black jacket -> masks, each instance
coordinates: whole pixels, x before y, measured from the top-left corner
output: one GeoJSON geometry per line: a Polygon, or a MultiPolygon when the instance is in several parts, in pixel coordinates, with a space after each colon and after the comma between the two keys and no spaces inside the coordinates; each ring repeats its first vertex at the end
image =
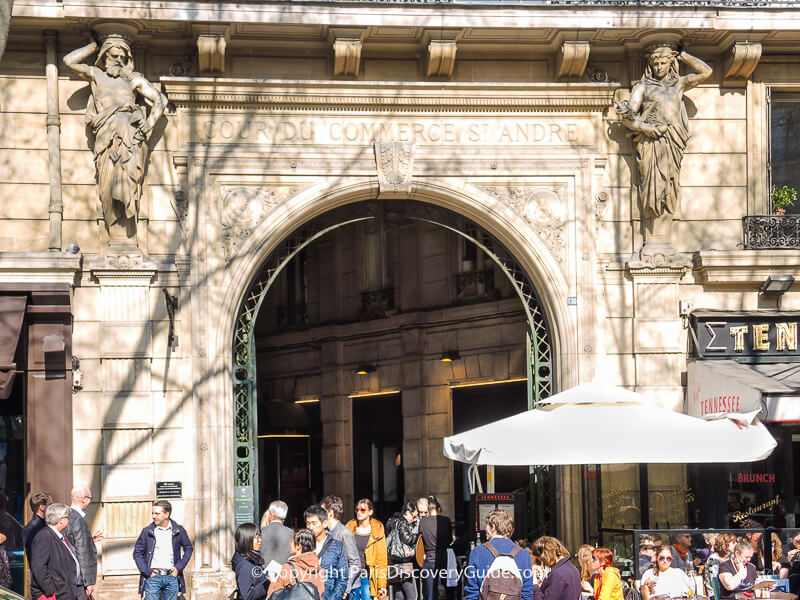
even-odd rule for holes
{"type": "Polygon", "coordinates": [[[550,572],[541,583],[541,586],[534,586],[534,600],[579,600],[581,596],[581,584],[579,572],[569,559],[565,557],[559,560],[552,568],[550,572]]]}
{"type": "Polygon", "coordinates": [[[240,593],[242,600],[263,600],[267,598],[267,591],[270,583],[266,576],[263,560],[260,556],[244,556],[236,552],[231,559],[231,564],[236,576],[237,587],[240,593]]]}
{"type": "Polygon", "coordinates": [[[31,559],[30,564],[32,597],[37,598],[42,595],[47,596],[55,595],[58,600],[75,600],[75,593],[77,573],[75,562],[59,536],[50,527],[44,527],[34,538],[31,545],[31,559]]]}
{"type": "Polygon", "coordinates": [[[63,532],[75,550],[76,554],[81,570],[82,585],[86,586],[92,586],[96,584],[97,562],[97,550],[88,525],[84,517],[74,508],[70,508],[69,517],[70,515],[68,527],[63,532]]]}
{"type": "Polygon", "coordinates": [[[388,559],[390,563],[410,563],[415,560],[414,551],[415,550],[419,534],[415,523],[410,523],[402,513],[398,512],[389,518],[386,524],[386,532],[387,538],[396,528],[398,531],[398,537],[402,543],[410,553],[408,557],[402,559],[389,555],[388,559]]]}
{"type": "Polygon", "coordinates": [[[28,523],[22,530],[21,533],[25,551],[29,563],[31,559],[31,545],[33,540],[36,535],[42,528],[46,527],[46,523],[44,519],[35,514],[28,523]]]}

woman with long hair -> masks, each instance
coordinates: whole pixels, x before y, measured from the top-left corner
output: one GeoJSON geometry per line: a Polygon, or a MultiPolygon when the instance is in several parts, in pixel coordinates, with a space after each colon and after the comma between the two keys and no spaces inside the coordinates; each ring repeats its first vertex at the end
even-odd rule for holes
{"type": "Polygon", "coordinates": [[[714,544],[713,551],[706,561],[703,578],[706,594],[711,597],[715,597],[714,580],[718,577],[720,565],[727,560],[733,549],[736,543],[737,538],[734,534],[726,533],[718,535],[714,544]]]}
{"type": "Polygon", "coordinates": [[[691,588],[690,580],[683,570],[671,566],[675,558],[673,546],[660,546],[657,552],[654,567],[643,573],[641,592],[643,600],[648,600],[653,595],[666,595],[672,597],[688,596],[691,588]]]}
{"type": "Polygon", "coordinates": [[[253,523],[243,523],[236,528],[235,535],[235,552],[231,560],[232,568],[235,572],[237,588],[242,600],[264,600],[267,596],[267,587],[269,583],[264,568],[264,562],[259,552],[262,541],[259,528],[253,523]]]}
{"type": "Polygon", "coordinates": [[[349,521],[346,526],[354,534],[361,563],[361,586],[352,588],[353,600],[368,600],[378,597],[383,598],[387,596],[387,551],[386,538],[383,524],[378,520],[373,518],[374,506],[370,499],[365,498],[356,502],[355,519],[349,521]]]}
{"type": "Polygon", "coordinates": [[[388,519],[386,525],[387,544],[389,567],[388,580],[392,596],[396,600],[417,600],[417,592],[413,574],[413,564],[416,546],[419,535],[416,523],[418,513],[416,503],[409,500],[404,506],[402,512],[398,512],[388,519]]]}
{"type": "Polygon", "coordinates": [[[594,547],[585,543],[578,550],[576,557],[580,567],[580,571],[582,594],[594,596],[593,582],[595,575],[594,569],[592,565],[592,555],[594,547]]]}
{"type": "Polygon", "coordinates": [[[594,582],[594,596],[595,600],[623,600],[623,587],[619,570],[613,566],[613,552],[608,548],[604,547],[594,548],[592,555],[592,565],[596,575],[594,582]]]}
{"type": "Polygon", "coordinates": [[[581,589],[580,576],[577,569],[570,561],[570,553],[563,543],[554,537],[543,536],[532,542],[531,553],[537,562],[549,568],[549,572],[539,586],[535,589],[534,596],[535,600],[576,600],[580,597],[581,589]]]}
{"type": "Polygon", "coordinates": [[[282,566],[280,574],[276,580],[269,585],[268,596],[272,596],[273,593],[300,582],[314,584],[317,588],[320,599],[323,595],[325,576],[315,552],[316,538],[312,531],[304,528],[295,532],[290,543],[290,549],[291,555],[288,561],[282,566]]]}

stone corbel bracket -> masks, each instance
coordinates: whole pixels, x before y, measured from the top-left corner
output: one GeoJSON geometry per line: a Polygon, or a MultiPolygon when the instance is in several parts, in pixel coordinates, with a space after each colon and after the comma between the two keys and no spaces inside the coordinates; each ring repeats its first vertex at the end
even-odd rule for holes
{"type": "Polygon", "coordinates": [[[374,146],[379,187],[378,194],[379,198],[396,196],[410,193],[412,189],[412,181],[415,150],[415,142],[383,142],[375,141],[374,146]]]}
{"type": "Polygon", "coordinates": [[[225,70],[225,55],[227,43],[230,38],[230,26],[209,25],[193,26],[193,33],[195,33],[198,52],[198,68],[201,73],[223,73],[225,70]]]}
{"type": "Polygon", "coordinates": [[[759,42],[742,42],[736,41],[732,47],[725,64],[725,73],[724,78],[726,83],[738,82],[742,82],[746,80],[752,75],[760,60],[762,52],[762,44],[759,42]]]}
{"type": "Polygon", "coordinates": [[[362,43],[360,38],[339,37],[335,39],[333,44],[334,52],[334,75],[357,76],[360,69],[360,62],[362,50],[362,43]]]}
{"type": "Polygon", "coordinates": [[[431,40],[428,47],[428,63],[426,77],[443,77],[450,78],[453,73],[456,58],[457,44],[455,41],[445,40],[431,40]]]}
{"type": "Polygon", "coordinates": [[[587,41],[564,41],[562,45],[560,54],[557,59],[556,70],[557,78],[562,79],[581,78],[588,64],[590,52],[590,43],[587,41]]]}

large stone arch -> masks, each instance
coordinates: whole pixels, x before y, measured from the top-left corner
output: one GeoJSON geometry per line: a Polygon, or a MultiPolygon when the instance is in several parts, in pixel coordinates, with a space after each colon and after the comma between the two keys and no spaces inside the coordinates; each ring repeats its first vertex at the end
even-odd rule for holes
{"type": "MultiPolygon", "coordinates": [[[[220,294],[210,294],[208,302],[208,372],[212,375],[207,379],[205,420],[198,414],[198,429],[209,427],[208,437],[214,442],[204,447],[201,433],[198,469],[227,474],[215,479],[219,498],[210,498],[198,508],[197,522],[200,529],[208,529],[210,522],[233,523],[233,478],[229,475],[233,468],[233,339],[238,312],[247,291],[265,261],[286,237],[312,219],[337,207],[356,202],[375,199],[378,194],[378,184],[375,178],[351,178],[331,183],[322,183],[306,189],[276,208],[253,231],[226,268],[216,289],[220,294]]],[[[489,193],[467,183],[429,179],[415,184],[410,192],[401,196],[437,205],[467,217],[490,233],[511,252],[534,284],[550,327],[557,385],[561,390],[577,384],[577,325],[567,306],[569,283],[560,265],[533,227],[508,205],[489,193]]],[[[214,547],[222,549],[233,530],[228,527],[211,528],[220,532],[220,536],[210,544],[209,562],[216,563],[214,547]]]]}

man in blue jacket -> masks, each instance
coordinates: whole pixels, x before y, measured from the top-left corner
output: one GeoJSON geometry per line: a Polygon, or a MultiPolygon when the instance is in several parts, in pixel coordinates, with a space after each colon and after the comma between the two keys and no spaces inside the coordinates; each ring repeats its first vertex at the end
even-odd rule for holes
{"type": "Polygon", "coordinates": [[[179,591],[184,594],[186,588],[183,572],[188,563],[193,552],[193,548],[186,531],[182,526],[170,519],[172,507],[168,501],[159,500],[153,503],[152,514],[153,523],[143,529],[135,544],[133,556],[140,573],[139,594],[145,593],[145,600],[176,600],[179,591]]]}
{"type": "Polygon", "coordinates": [[[533,582],[531,557],[528,551],[519,547],[514,541],[510,539],[514,529],[514,520],[506,511],[494,510],[487,514],[485,527],[487,543],[476,547],[470,552],[468,565],[466,571],[466,583],[464,589],[464,600],[478,600],[483,582],[489,572],[489,568],[495,560],[494,555],[487,547],[490,543],[500,555],[509,555],[516,549],[516,554],[513,559],[519,572],[522,582],[521,592],[520,596],[521,600],[532,600],[533,594],[533,582]]]}
{"type": "Polygon", "coordinates": [[[325,525],[328,515],[327,511],[319,505],[313,505],[305,509],[304,516],[307,528],[312,531],[316,539],[316,546],[315,551],[319,559],[320,566],[325,575],[325,587],[321,600],[341,600],[346,593],[348,581],[348,562],[344,547],[341,543],[333,539],[326,530],[325,525]]]}

